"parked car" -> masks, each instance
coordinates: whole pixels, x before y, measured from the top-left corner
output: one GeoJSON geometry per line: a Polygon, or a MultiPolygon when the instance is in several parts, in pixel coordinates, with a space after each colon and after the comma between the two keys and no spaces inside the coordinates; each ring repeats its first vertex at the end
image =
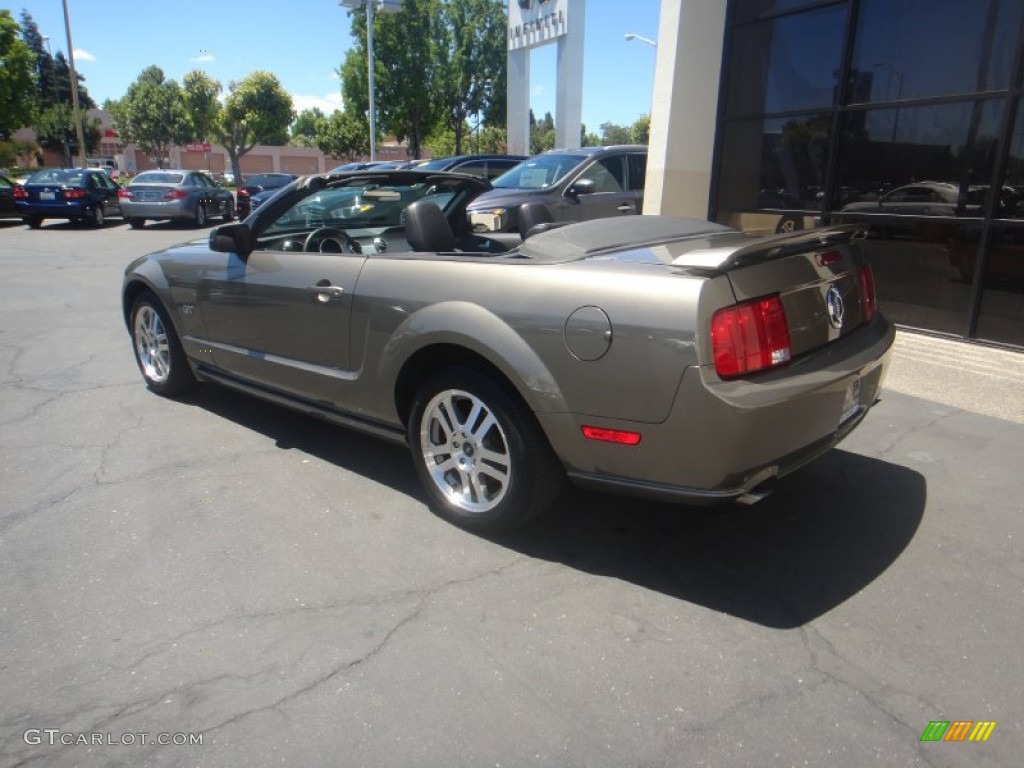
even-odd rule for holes
{"type": "Polygon", "coordinates": [[[412,171],[370,172],[305,177],[243,222],[217,226],[208,237],[136,259],[125,269],[122,308],[143,380],[157,395],[176,396],[198,381],[215,382],[396,443],[407,443],[430,504],[442,517],[470,529],[495,532],[520,525],[552,504],[566,476],[579,486],[683,502],[755,501],[780,478],[830,448],[857,426],[876,400],[894,336],[893,326],[876,310],[873,283],[856,226],[758,238],[706,221],[644,215],[563,225],[516,243],[508,236],[471,233],[465,210],[490,184],[464,175],[412,171]]]}
{"type": "Polygon", "coordinates": [[[244,178],[241,185],[236,188],[238,217],[242,219],[248,216],[251,210],[250,200],[252,195],[270,189],[276,189],[284,186],[298,177],[294,174],[284,173],[265,173],[244,178]]]}
{"type": "Polygon", "coordinates": [[[490,179],[496,178],[528,158],[520,155],[462,155],[450,157],[434,159],[419,163],[415,167],[420,170],[458,172],[490,179]]]}
{"type": "Polygon", "coordinates": [[[515,232],[518,227],[517,214],[520,205],[526,202],[541,202],[547,205],[556,221],[576,221],[641,213],[646,169],[647,147],[626,145],[607,147],[592,147],[549,151],[524,161],[492,181],[494,190],[479,197],[468,207],[470,219],[476,231],[515,232]]]}
{"type": "Polygon", "coordinates": [[[285,187],[278,187],[265,190],[251,195],[249,199],[250,209],[250,213],[272,197],[283,190],[285,187]]]}
{"type": "Polygon", "coordinates": [[[22,186],[15,187],[13,193],[19,215],[30,228],[38,229],[47,218],[67,219],[74,223],[87,222],[96,227],[102,227],[107,217],[122,215],[118,197],[119,186],[100,169],[74,169],[52,170],[34,172],[22,186]]]}
{"type": "Polygon", "coordinates": [[[16,186],[15,182],[5,175],[0,174],[0,219],[9,218],[21,218],[15,203],[14,192],[16,186]]]}
{"type": "Polygon", "coordinates": [[[124,217],[132,228],[143,228],[147,220],[178,220],[187,221],[198,227],[206,226],[210,216],[221,217],[225,222],[233,220],[235,216],[234,198],[230,191],[218,185],[207,175],[199,171],[179,170],[153,170],[140,173],[124,188],[119,192],[124,217]]]}

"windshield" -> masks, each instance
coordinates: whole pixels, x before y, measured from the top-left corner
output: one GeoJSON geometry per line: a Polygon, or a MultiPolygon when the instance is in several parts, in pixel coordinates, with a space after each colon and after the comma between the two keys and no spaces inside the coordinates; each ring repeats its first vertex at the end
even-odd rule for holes
{"type": "Polygon", "coordinates": [[[144,172],[135,177],[132,184],[143,184],[147,183],[160,184],[180,184],[183,180],[183,174],[164,172],[144,172]]]}
{"type": "Polygon", "coordinates": [[[522,162],[492,181],[492,186],[496,188],[523,189],[536,189],[549,187],[557,183],[568,173],[586,159],[585,155],[559,154],[540,155],[522,162]]]}
{"type": "Polygon", "coordinates": [[[83,173],[79,170],[46,170],[33,173],[26,182],[28,184],[68,184],[75,185],[81,183],[83,179],[83,173]]]}
{"type": "Polygon", "coordinates": [[[427,170],[438,171],[445,170],[453,162],[452,158],[440,158],[416,165],[416,170],[427,170]]]}
{"type": "Polygon", "coordinates": [[[461,203],[469,191],[460,180],[383,185],[378,182],[334,186],[316,190],[305,190],[307,195],[296,201],[262,231],[260,235],[274,237],[283,233],[326,227],[334,227],[349,231],[381,231],[394,227],[404,226],[404,211],[411,203],[421,200],[432,202],[447,213],[450,207],[461,203]]]}
{"type": "Polygon", "coordinates": [[[256,175],[245,179],[245,184],[253,186],[274,187],[283,186],[296,178],[286,174],[267,174],[265,175],[256,175]]]}

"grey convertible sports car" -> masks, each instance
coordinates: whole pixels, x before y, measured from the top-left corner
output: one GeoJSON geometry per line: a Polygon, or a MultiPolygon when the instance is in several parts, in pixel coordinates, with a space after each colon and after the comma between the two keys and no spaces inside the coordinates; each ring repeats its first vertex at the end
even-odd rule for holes
{"type": "Polygon", "coordinates": [[[472,233],[465,206],[489,186],[486,181],[456,174],[372,170],[300,178],[244,222],[219,226],[209,237],[137,259],[126,268],[122,308],[146,385],[159,395],[178,395],[197,380],[219,383],[408,446],[434,510],[452,522],[479,531],[509,530],[550,506],[566,477],[579,486],[686,503],[757,500],[782,476],[829,449],[857,425],[877,398],[895,332],[876,308],[872,276],[861,254],[857,227],[839,227],[757,239],[705,221],[646,216],[591,221],[563,226],[544,222],[543,211],[523,210],[520,235],[472,233]]]}

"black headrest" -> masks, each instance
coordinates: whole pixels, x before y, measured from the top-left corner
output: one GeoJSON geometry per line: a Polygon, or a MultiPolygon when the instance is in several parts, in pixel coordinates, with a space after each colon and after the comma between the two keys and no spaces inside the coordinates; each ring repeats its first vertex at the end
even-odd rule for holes
{"type": "MultiPolygon", "coordinates": [[[[527,239],[531,234],[535,234],[534,229],[541,225],[553,223],[554,219],[548,206],[544,202],[533,201],[522,204],[518,211],[518,229],[523,240],[527,239]]],[[[543,231],[537,228],[537,232],[543,231]]]]}
{"type": "Polygon", "coordinates": [[[455,250],[455,237],[450,224],[442,211],[436,204],[426,201],[416,201],[405,209],[405,220],[406,238],[414,252],[450,252],[455,250]]]}

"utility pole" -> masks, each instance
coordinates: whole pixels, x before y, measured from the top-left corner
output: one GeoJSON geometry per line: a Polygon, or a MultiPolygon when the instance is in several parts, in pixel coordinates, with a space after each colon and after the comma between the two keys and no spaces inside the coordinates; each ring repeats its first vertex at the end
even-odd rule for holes
{"type": "Polygon", "coordinates": [[[78,144],[79,167],[86,168],[86,148],[79,104],[79,98],[77,82],[77,75],[75,66],[71,30],[67,0],[63,0],[63,6],[67,39],[70,82],[73,106],[73,116],[78,144]]]}

